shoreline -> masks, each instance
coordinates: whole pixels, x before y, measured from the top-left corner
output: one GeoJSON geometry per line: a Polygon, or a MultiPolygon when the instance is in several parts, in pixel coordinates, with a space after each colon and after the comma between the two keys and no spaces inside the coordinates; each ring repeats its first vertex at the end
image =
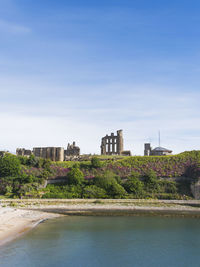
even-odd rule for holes
{"type": "Polygon", "coordinates": [[[34,228],[39,224],[48,219],[60,217],[62,215],[56,214],[47,213],[40,211],[35,211],[18,209],[14,208],[0,207],[0,247],[10,242],[34,228]]]}
{"type": "Polygon", "coordinates": [[[64,215],[71,216],[159,216],[182,217],[191,217],[200,218],[200,200],[144,200],[122,199],[118,200],[96,199],[26,199],[23,200],[19,199],[7,199],[5,200],[1,200],[0,211],[0,246],[1,246],[13,240],[32,229],[42,222],[49,219],[59,217],[64,215]]]}

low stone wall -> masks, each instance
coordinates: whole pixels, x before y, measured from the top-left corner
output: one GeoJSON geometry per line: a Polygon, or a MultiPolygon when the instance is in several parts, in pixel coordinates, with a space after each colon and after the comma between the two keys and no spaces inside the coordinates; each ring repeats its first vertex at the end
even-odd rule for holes
{"type": "Polygon", "coordinates": [[[200,200],[200,177],[196,182],[191,184],[191,191],[195,199],[200,200]]]}

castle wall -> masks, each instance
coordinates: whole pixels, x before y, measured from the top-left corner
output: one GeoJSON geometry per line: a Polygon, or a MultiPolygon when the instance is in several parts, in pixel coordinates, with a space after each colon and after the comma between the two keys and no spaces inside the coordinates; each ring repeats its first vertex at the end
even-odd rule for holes
{"type": "Polygon", "coordinates": [[[64,148],[60,147],[42,147],[40,148],[33,148],[33,153],[36,157],[40,157],[46,159],[50,159],[52,161],[64,161],[64,148]]]}
{"type": "Polygon", "coordinates": [[[123,151],[123,134],[122,130],[118,130],[120,131],[117,131],[117,135],[113,135],[115,134],[113,133],[112,132],[110,136],[106,135],[106,136],[102,138],[101,147],[101,155],[121,155],[123,151]]]}

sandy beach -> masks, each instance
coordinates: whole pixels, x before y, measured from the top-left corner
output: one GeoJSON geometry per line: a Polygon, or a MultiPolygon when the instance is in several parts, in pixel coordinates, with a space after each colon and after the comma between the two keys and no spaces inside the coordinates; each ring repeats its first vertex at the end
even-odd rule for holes
{"type": "Polygon", "coordinates": [[[6,207],[0,207],[0,246],[10,241],[23,234],[37,225],[41,222],[47,219],[58,217],[59,215],[54,213],[54,214],[37,211],[32,211],[6,207]]]}
{"type": "Polygon", "coordinates": [[[54,218],[63,215],[108,216],[124,216],[147,215],[153,216],[157,215],[166,216],[187,216],[200,218],[200,200],[129,200],[131,199],[123,200],[109,200],[101,199],[103,200],[85,199],[65,199],[61,200],[57,199],[35,199],[29,200],[31,199],[24,200],[17,199],[13,200],[2,200],[0,207],[0,246],[10,241],[34,227],[44,220],[54,218]]]}

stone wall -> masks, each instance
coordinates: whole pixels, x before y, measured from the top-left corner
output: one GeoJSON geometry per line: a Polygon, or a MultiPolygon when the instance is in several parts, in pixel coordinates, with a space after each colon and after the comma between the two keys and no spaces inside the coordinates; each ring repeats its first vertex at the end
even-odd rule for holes
{"type": "Polygon", "coordinates": [[[60,147],[40,147],[36,148],[33,148],[33,154],[37,157],[48,159],[50,159],[52,161],[64,161],[64,148],[60,147]]]}
{"type": "Polygon", "coordinates": [[[28,150],[24,148],[17,148],[16,151],[16,155],[19,156],[27,156],[27,157],[31,155],[32,153],[32,151],[30,150],[28,150]]]}
{"type": "Polygon", "coordinates": [[[200,177],[197,181],[191,184],[191,191],[195,199],[200,200],[200,177]]]}
{"type": "Polygon", "coordinates": [[[79,156],[80,154],[80,149],[77,145],[76,147],[76,143],[74,142],[71,144],[68,143],[67,150],[64,151],[64,155],[69,157],[70,156],[79,156]]]}
{"type": "Polygon", "coordinates": [[[102,138],[101,145],[101,155],[121,155],[123,151],[123,132],[122,130],[118,130],[117,133],[117,135],[113,135],[115,134],[113,133],[112,132],[110,136],[106,135],[106,136],[102,138]]]}

